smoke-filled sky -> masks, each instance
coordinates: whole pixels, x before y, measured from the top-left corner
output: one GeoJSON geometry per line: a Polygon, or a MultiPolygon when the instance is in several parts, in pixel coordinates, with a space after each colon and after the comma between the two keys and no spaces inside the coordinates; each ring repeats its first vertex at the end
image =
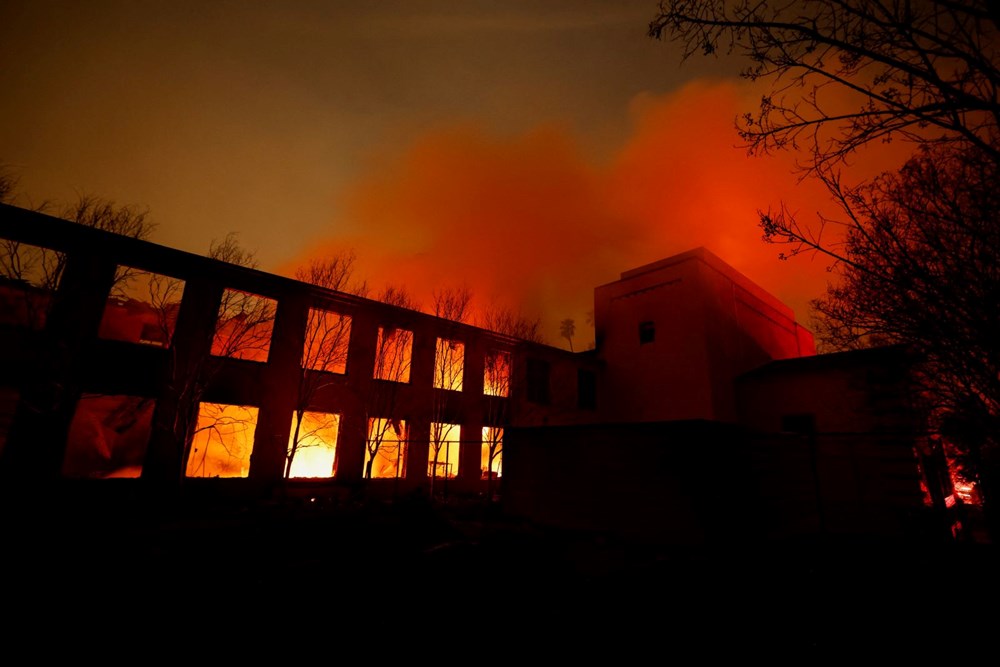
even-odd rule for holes
{"type": "Polygon", "coordinates": [[[734,117],[753,108],[761,93],[736,79],[739,62],[699,57],[681,65],[677,46],[646,37],[657,0],[631,0],[287,2],[87,1],[5,0],[0,8],[0,160],[19,173],[22,206],[92,194],[147,207],[158,226],[152,241],[203,254],[213,240],[236,230],[243,245],[256,251],[262,269],[290,275],[304,260],[351,248],[359,255],[358,271],[373,287],[405,283],[426,306],[435,287],[469,285],[481,306],[498,301],[542,318],[547,339],[558,345],[558,321],[570,316],[577,320],[577,349],[593,339],[585,321],[596,285],[614,280],[624,270],[703,245],[785,301],[806,321],[808,299],[821,295],[827,276],[822,261],[777,261],[778,248],[761,243],[755,211],[784,201],[803,214],[827,207],[823,190],[792,175],[794,155],[748,159],[734,130],[734,117]]]}

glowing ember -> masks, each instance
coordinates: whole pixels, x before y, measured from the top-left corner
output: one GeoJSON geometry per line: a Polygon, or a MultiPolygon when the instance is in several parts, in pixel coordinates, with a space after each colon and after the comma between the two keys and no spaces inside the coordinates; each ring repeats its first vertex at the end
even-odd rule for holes
{"type": "Polygon", "coordinates": [[[959,480],[954,482],[955,495],[967,504],[979,504],[979,496],[976,483],[963,480],[959,480]]]}

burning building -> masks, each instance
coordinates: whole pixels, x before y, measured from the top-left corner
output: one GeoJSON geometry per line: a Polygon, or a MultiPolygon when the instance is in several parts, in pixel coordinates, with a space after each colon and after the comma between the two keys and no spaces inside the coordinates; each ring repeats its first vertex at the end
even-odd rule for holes
{"type": "Polygon", "coordinates": [[[786,306],[703,248],[622,273],[621,279],[595,289],[596,350],[575,353],[107,232],[6,205],[0,207],[0,236],[19,263],[0,283],[0,474],[8,486],[76,479],[138,478],[151,487],[185,483],[261,489],[282,481],[409,491],[437,481],[452,492],[501,491],[505,510],[534,520],[588,529],[615,529],[672,541],[699,541],[740,531],[756,534],[820,531],[906,533],[923,509],[930,461],[918,460],[921,429],[910,399],[904,352],[894,349],[815,357],[812,338],[786,306]]]}

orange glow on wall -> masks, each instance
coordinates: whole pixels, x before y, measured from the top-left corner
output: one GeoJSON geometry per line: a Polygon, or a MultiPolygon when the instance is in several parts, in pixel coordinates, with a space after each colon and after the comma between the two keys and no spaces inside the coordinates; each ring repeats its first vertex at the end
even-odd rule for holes
{"type": "Polygon", "coordinates": [[[369,419],[369,429],[368,446],[366,450],[365,469],[371,468],[371,478],[389,478],[402,477],[405,473],[407,449],[407,429],[405,421],[380,418],[369,419]]]}
{"type": "Polygon", "coordinates": [[[211,353],[216,356],[262,362],[267,362],[277,301],[255,294],[226,288],[221,300],[212,343],[211,353]]]}
{"type": "Polygon", "coordinates": [[[453,478],[458,474],[459,466],[460,440],[460,425],[435,422],[431,424],[431,433],[428,454],[428,475],[437,478],[453,478]]]}
{"type": "Polygon", "coordinates": [[[258,412],[258,407],[241,406],[211,403],[200,403],[196,431],[191,446],[186,469],[186,477],[248,477],[258,412]]]}
{"type": "Polygon", "coordinates": [[[116,271],[115,283],[104,308],[98,334],[101,338],[166,347],[170,346],[185,284],[183,280],[173,278],[120,265],[116,271]]]}
{"type": "Polygon", "coordinates": [[[78,403],[70,426],[62,469],[62,476],[69,478],[93,478],[140,477],[147,446],[151,432],[152,417],[155,404],[153,399],[122,395],[84,394],[78,403]]]}
{"type": "Polygon", "coordinates": [[[489,470],[496,479],[502,476],[502,468],[503,428],[486,426],[482,430],[481,467],[481,477],[486,479],[489,470]]]}
{"type": "Polygon", "coordinates": [[[464,343],[439,337],[436,341],[436,348],[434,374],[434,387],[454,391],[462,391],[463,383],[464,359],[464,343]]]}
{"type": "MultiPolygon", "coordinates": [[[[336,471],[336,449],[340,416],[336,414],[313,412],[304,412],[298,435],[298,444],[295,450],[289,474],[289,478],[328,478],[334,476],[336,471]]],[[[288,448],[291,453],[294,442],[296,425],[293,417],[288,448]]]]}
{"type": "Polygon", "coordinates": [[[511,361],[511,354],[506,351],[494,350],[486,354],[484,372],[484,394],[489,396],[508,397],[510,389],[511,361]]]}
{"type": "Polygon", "coordinates": [[[412,349],[413,332],[404,329],[380,327],[378,331],[374,376],[377,379],[403,383],[409,383],[412,349]]]}
{"type": "Polygon", "coordinates": [[[323,309],[310,308],[308,315],[306,337],[303,352],[302,367],[313,370],[341,374],[346,372],[351,325],[351,316],[323,309]]]}

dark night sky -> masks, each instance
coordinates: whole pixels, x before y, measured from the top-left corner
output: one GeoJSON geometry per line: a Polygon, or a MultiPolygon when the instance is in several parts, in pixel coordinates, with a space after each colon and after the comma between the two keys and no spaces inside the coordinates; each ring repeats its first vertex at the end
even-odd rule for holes
{"type": "Polygon", "coordinates": [[[645,37],[656,0],[558,0],[546,2],[124,2],[47,2],[0,1],[0,160],[20,172],[21,205],[91,193],[149,207],[158,226],[153,241],[198,253],[232,229],[258,256],[263,269],[283,273],[328,249],[354,248],[372,285],[404,281],[426,302],[433,285],[468,283],[482,303],[502,300],[543,316],[551,341],[559,320],[572,315],[582,324],[595,285],[615,279],[619,271],[703,244],[807,316],[805,302],[819,293],[826,278],[819,262],[779,263],[759,238],[754,212],[784,198],[804,212],[820,208],[820,190],[795,186],[791,157],[749,160],[737,145],[733,119],[753,107],[760,93],[737,80],[738,63],[698,58],[681,66],[676,46],[645,37]]]}

